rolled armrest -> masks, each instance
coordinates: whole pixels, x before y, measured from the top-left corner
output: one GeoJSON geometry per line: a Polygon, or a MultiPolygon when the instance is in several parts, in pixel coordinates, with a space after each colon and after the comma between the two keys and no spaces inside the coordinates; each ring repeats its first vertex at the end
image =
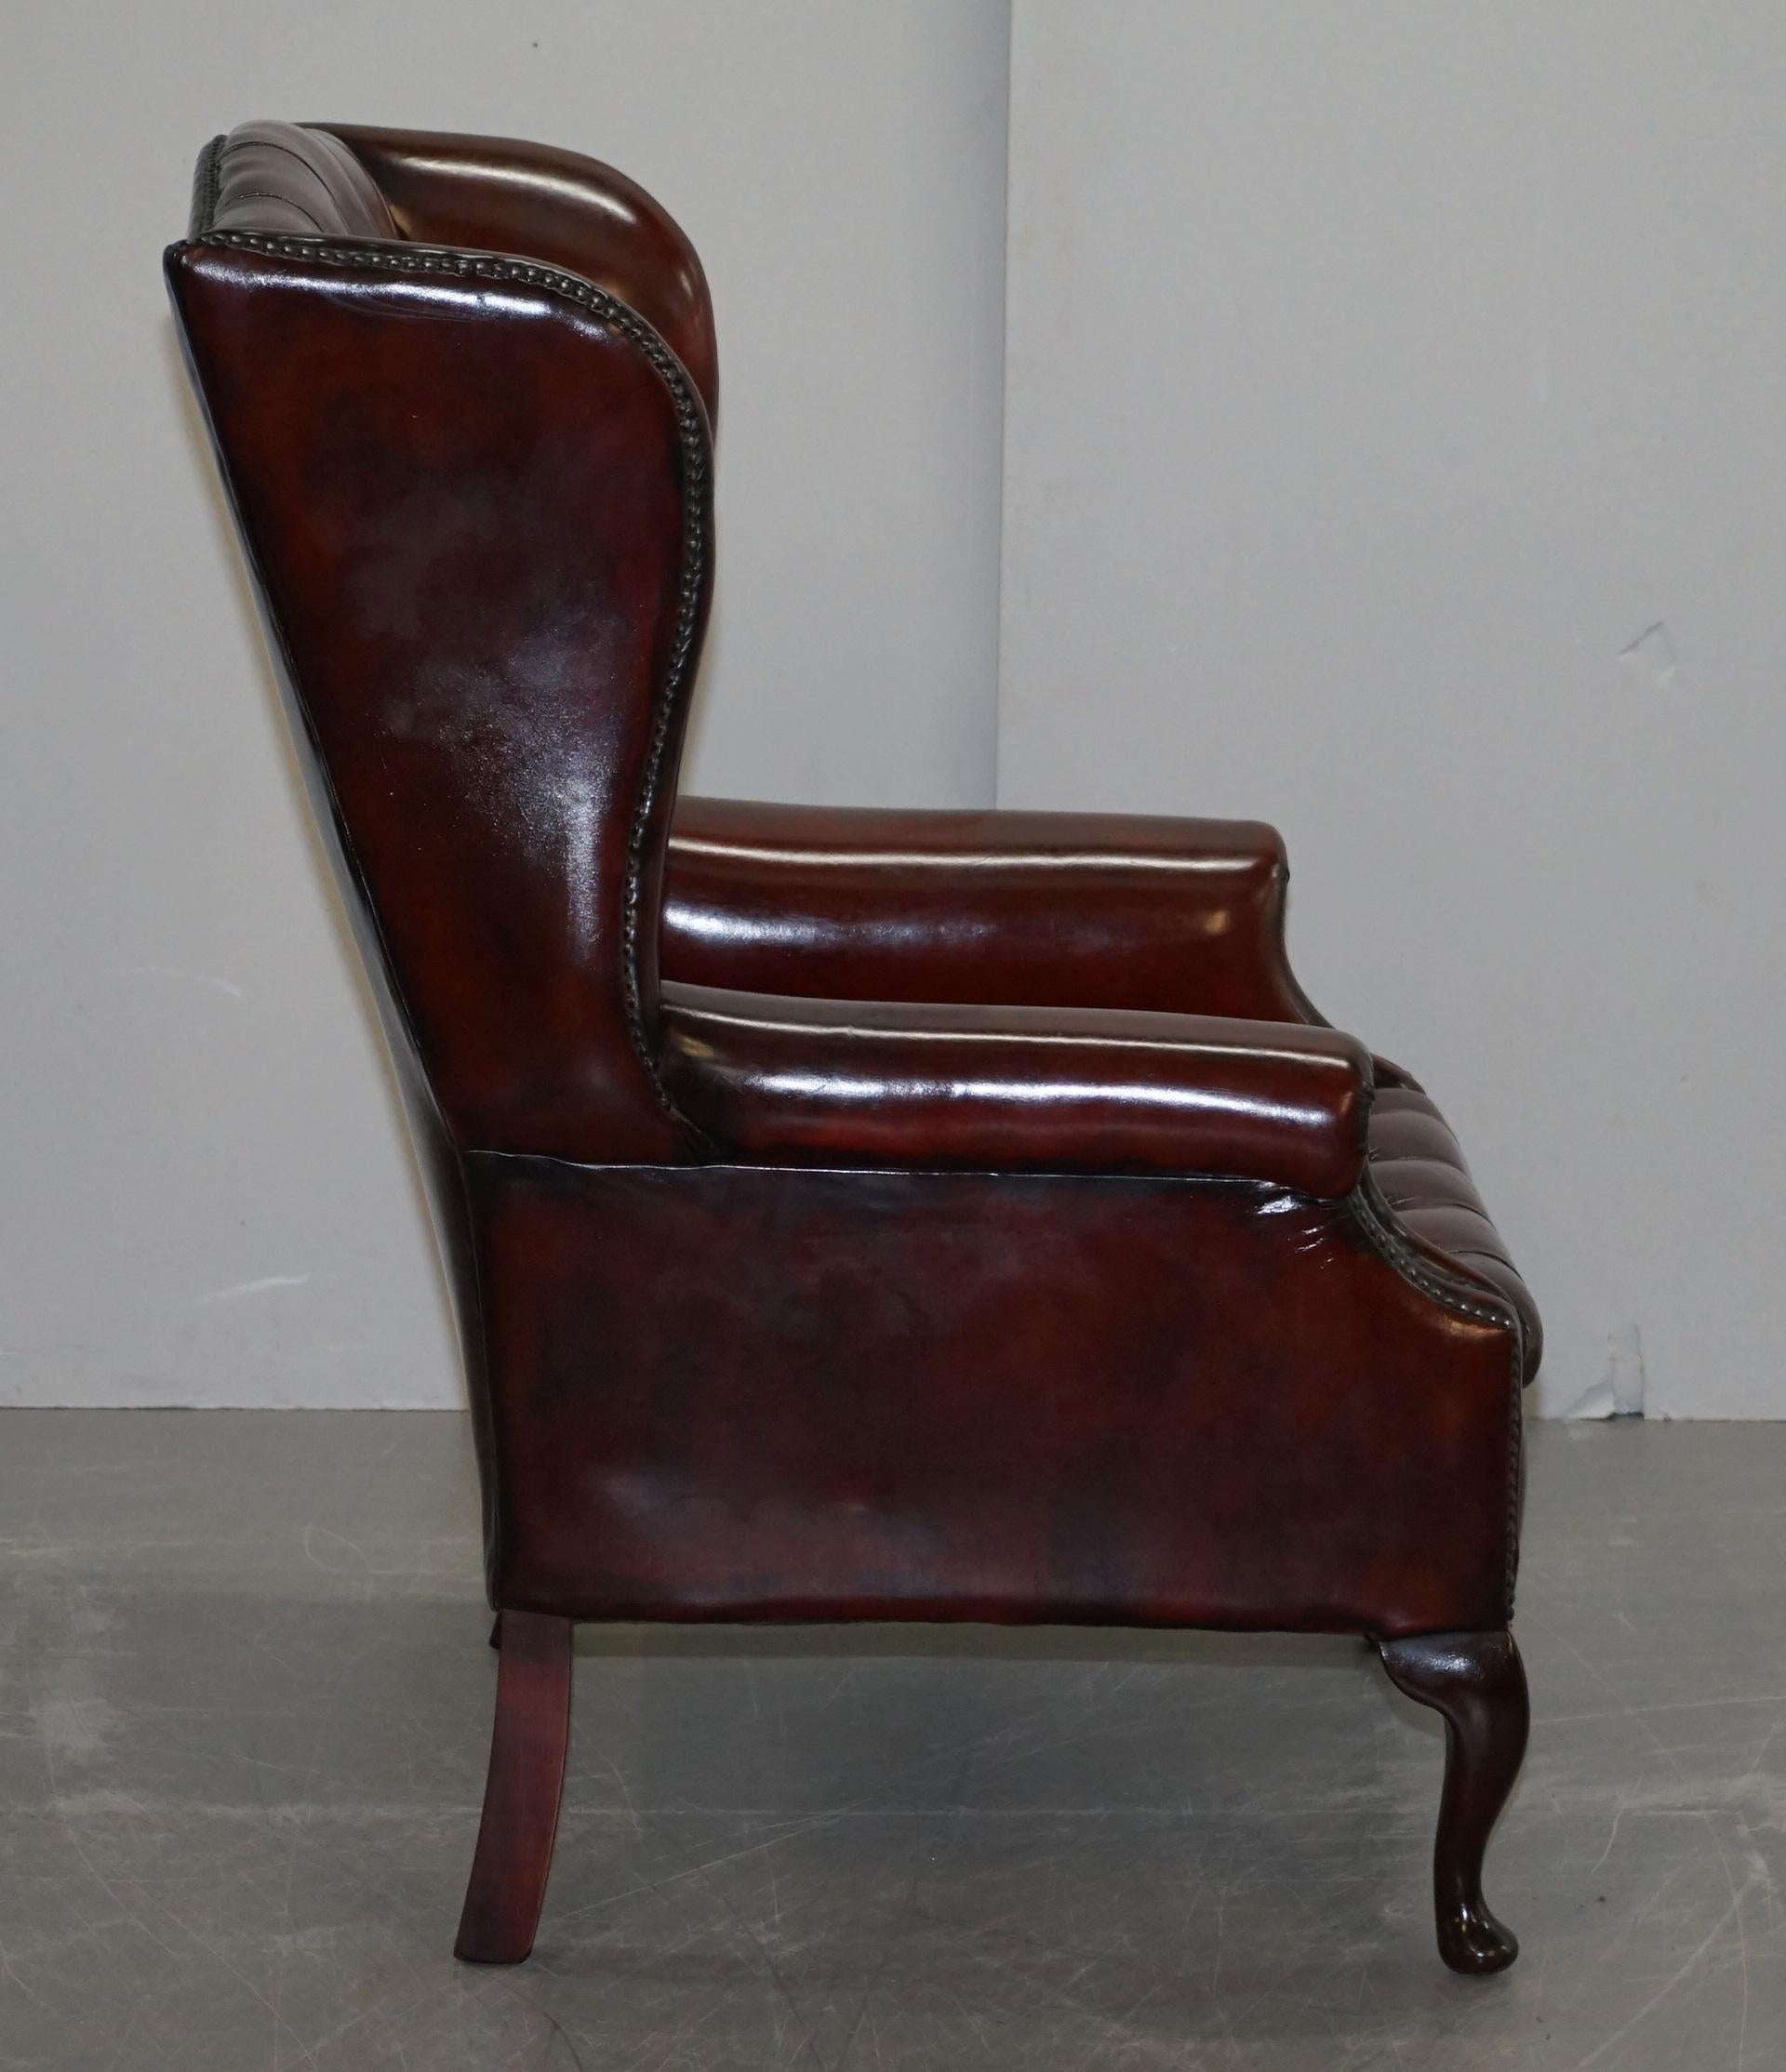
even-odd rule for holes
{"type": "Polygon", "coordinates": [[[1288,969],[1283,941],[1288,870],[1279,835],[1260,822],[1073,814],[819,808],[685,797],[677,804],[668,855],[660,944],[663,976],[686,983],[834,999],[982,1003],[1204,1014],[1279,1022],[1320,1022],[1288,969]]]}
{"type": "Polygon", "coordinates": [[[1265,1182],[1321,1197],[1346,1194],[1362,1173],[1371,1084],[1370,1056],[1355,1040],[1331,1030],[1220,1018],[1113,1011],[818,1001],[665,984],[660,1013],[660,1065],[677,1106],[712,1138],[719,1154],[753,1162],[1197,1175],[1265,1182]]]}

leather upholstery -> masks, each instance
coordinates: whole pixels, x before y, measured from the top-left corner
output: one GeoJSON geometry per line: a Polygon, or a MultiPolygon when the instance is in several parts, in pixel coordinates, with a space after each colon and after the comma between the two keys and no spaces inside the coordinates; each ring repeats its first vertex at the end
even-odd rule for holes
{"type": "Polygon", "coordinates": [[[1536,1305],[1478,1194],[1458,1139],[1429,1096],[1416,1085],[1378,1088],[1370,1115],[1368,1152],[1373,1177],[1401,1227],[1452,1269],[1473,1275],[1511,1301],[1521,1317],[1524,1337],[1524,1375],[1528,1381],[1538,1372],[1542,1348],[1541,1324],[1536,1305]]]}
{"type": "Polygon", "coordinates": [[[1444,1126],[1413,1082],[1320,1021],[1285,960],[1283,845],[1257,823],[1039,815],[846,812],[683,799],[672,825],[677,759],[711,585],[712,312],[688,242],[654,202],[596,163],[501,140],[254,124],[206,157],[193,234],[167,253],[168,282],[313,782],[416,1108],[460,1320],[478,1440],[492,1600],[542,1616],[993,1616],[1357,1629],[1385,1637],[1497,1627],[1512,1603],[1520,1456],[1519,1379],[1536,1362],[1537,1322],[1444,1126]]]}
{"type": "MultiPolygon", "coordinates": [[[[1085,814],[834,808],[682,796],[672,820],[660,953],[665,980],[687,985],[837,1000],[1122,1009],[1323,1025],[1292,975],[1284,943],[1288,870],[1281,837],[1261,823],[1085,814]]],[[[1524,1326],[1526,1378],[1535,1375],[1542,1354],[1539,1314],[1473,1184],[1458,1141],[1430,1099],[1398,1065],[1373,1058],[1368,1144],[1374,1176],[1406,1229],[1448,1270],[1482,1279],[1514,1304],[1524,1326]]],[[[766,1149],[762,1115],[733,1107],[719,1139],[766,1149]]],[[[730,1053],[715,1070],[734,1104],[754,1075],[730,1053]]],[[[829,1155],[845,1156],[848,1137],[830,1103],[829,1155]]],[[[800,1142],[785,1117],[785,1156],[800,1142]]],[[[820,1136],[817,1103],[801,1124],[820,1136]]],[[[666,1032],[679,1044],[681,1024],[673,1013],[666,1032]]],[[[684,1105],[699,1108],[704,1096],[691,1085],[684,1105]]]]}
{"type": "Polygon", "coordinates": [[[592,1159],[684,1157],[687,1135],[659,1084],[649,1017],[656,997],[657,891],[686,697],[710,593],[709,439],[700,404],[676,364],[604,299],[584,305],[516,278],[499,298],[453,277],[344,266],[325,248],[273,239],[269,246],[204,243],[182,252],[173,275],[177,302],[306,737],[315,741],[348,841],[350,876],[366,886],[392,986],[450,1133],[483,1149],[592,1159]]]}
{"type": "Polygon", "coordinates": [[[582,276],[636,310],[677,355],[702,395],[711,425],[717,420],[718,363],[711,300],[699,256],[675,221],[653,197],[616,169],[576,153],[527,141],[332,124],[318,133],[344,142],[386,196],[398,235],[417,242],[516,254],[582,276]]]}
{"type": "Polygon", "coordinates": [[[768,1163],[834,1163],[1115,1173],[1146,1171],[1257,1179],[1323,1197],[1344,1196],[1359,1179],[1371,1085],[1369,1054],[1354,1040],[1330,1030],[1203,1016],[1079,1009],[826,1002],[665,984],[662,1014],[665,1076],[679,1105],[726,1152],[768,1163]]]}
{"type": "Polygon", "coordinates": [[[684,796],[673,818],[661,936],[665,976],[700,985],[831,998],[1105,1008],[1299,1022],[1318,1020],[1292,976],[1283,945],[1288,871],[1281,837],[1262,823],[1063,813],[830,809],[684,796]]]}
{"type": "Polygon", "coordinates": [[[204,198],[210,230],[244,229],[367,239],[392,239],[399,235],[383,194],[351,151],[328,132],[285,124],[261,122],[241,126],[220,142],[213,168],[216,193],[204,198]]]}
{"type": "Polygon", "coordinates": [[[683,1171],[473,1157],[466,1175],[481,1242],[500,1465],[489,1542],[495,1600],[533,1611],[622,1619],[970,1619],[1412,1633],[1500,1625],[1511,1587],[1520,1408],[1505,1324],[1430,1295],[1379,1250],[1354,1204],[1253,1186],[1130,1176],[793,1170],[721,1163],[683,1171]]]}

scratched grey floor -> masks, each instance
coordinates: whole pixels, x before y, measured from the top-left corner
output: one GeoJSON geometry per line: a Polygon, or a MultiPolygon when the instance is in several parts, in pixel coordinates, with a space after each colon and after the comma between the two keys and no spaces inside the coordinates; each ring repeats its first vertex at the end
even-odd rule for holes
{"type": "Polygon", "coordinates": [[[1454,1981],[1431,1954],[1423,1885],[1440,1747],[1353,1644],[923,1632],[581,1637],[567,1809],[538,1956],[519,1972],[463,1971],[447,1955],[474,1826],[493,1676],[476,1579],[471,1467],[462,1421],[451,1415],[1,1413],[0,1426],[0,2065],[76,2072],[633,2068],[1145,2068],[1779,2067],[1786,2058],[1786,1427],[1544,1427],[1536,1433],[1520,1633],[1535,1685],[1534,1750],[1491,1861],[1491,1894],[1526,1943],[1520,1966],[1497,1982],[1454,1981]]]}

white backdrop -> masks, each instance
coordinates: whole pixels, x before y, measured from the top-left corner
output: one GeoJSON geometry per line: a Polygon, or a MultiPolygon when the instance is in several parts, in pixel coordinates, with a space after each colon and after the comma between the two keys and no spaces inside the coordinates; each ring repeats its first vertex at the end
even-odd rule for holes
{"type": "Polygon", "coordinates": [[[713,790],[850,801],[1066,804],[1271,816],[1291,838],[1298,968],[1326,1013],[1420,1070],[1451,1112],[1552,1327],[1545,1404],[1708,1415],[1786,1415],[1766,1305],[1782,1241],[1779,786],[1786,582],[1785,15],[1741,0],[541,0],[523,14],[460,0],[158,8],[14,0],[0,94],[7,179],[0,819],[0,1401],[392,1404],[457,1401],[460,1389],[409,1164],[353,962],[306,829],[234,564],[175,365],[156,268],[201,140],[249,114],[332,117],[531,135],[612,158],[683,218],[713,279],[724,366],[720,597],[689,775],[713,790]]]}
{"type": "Polygon", "coordinates": [[[1786,1240],[1780,1033],[1786,1023],[1786,834],[1778,804],[1786,736],[1786,10],[1732,0],[1347,0],[1018,1],[1013,52],[1000,802],[1258,813],[1286,830],[1295,876],[1292,951],[1323,1011],[1412,1066],[1448,1109],[1550,1327],[1542,1400],[1552,1410],[1644,1400],[1652,1415],[1786,1415],[1773,1291],[1786,1240]]]}

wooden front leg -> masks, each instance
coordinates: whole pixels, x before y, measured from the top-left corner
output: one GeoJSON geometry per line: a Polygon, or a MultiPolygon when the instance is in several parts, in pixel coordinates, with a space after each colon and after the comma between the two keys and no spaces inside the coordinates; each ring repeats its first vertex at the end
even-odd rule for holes
{"type": "Polygon", "coordinates": [[[1437,1940],[1442,1959],[1456,1972],[1481,1975],[1504,1970],[1517,1957],[1518,1941],[1487,1906],[1482,1893],[1482,1866],[1488,1837],[1514,1781],[1526,1748],[1529,1718],[1527,1690],[1521,1658],[1511,1634],[1504,1630],[1431,1635],[1378,1643],[1388,1676],[1406,1696],[1441,1713],[1446,1726],[1446,1756],[1433,1864],[1437,1940]]]}

